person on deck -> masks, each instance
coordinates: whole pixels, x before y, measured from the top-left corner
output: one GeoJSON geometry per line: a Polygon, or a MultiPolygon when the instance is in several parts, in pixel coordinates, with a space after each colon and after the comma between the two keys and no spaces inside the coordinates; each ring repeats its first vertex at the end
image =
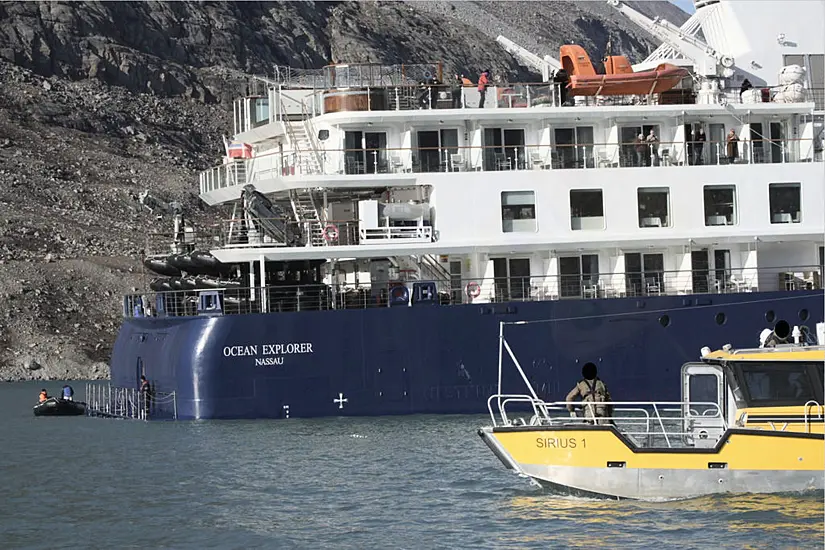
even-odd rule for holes
{"type": "Polygon", "coordinates": [[[597,368],[595,364],[588,362],[582,367],[582,375],[583,379],[579,381],[566,397],[567,406],[568,412],[574,413],[574,398],[581,397],[584,409],[585,417],[598,424],[608,423],[605,418],[612,415],[611,406],[604,404],[610,401],[610,394],[605,384],[597,375],[597,368]]]}
{"type": "Polygon", "coordinates": [[[62,389],[62,399],[65,400],[69,401],[73,401],[73,393],[74,395],[73,388],[69,385],[64,385],[62,389]]]}
{"type": "Polygon", "coordinates": [[[457,109],[462,107],[462,78],[459,74],[455,74],[453,86],[451,90],[452,100],[452,108],[457,109]]]}
{"type": "Polygon", "coordinates": [[[477,88],[480,96],[479,101],[478,108],[484,108],[486,93],[489,82],[489,70],[484,70],[479,77],[477,88]]]}
{"type": "Polygon", "coordinates": [[[140,385],[139,391],[141,399],[141,402],[145,416],[148,418],[150,410],[151,396],[151,388],[150,384],[146,378],[145,375],[141,375],[140,380],[141,380],[140,385]]]}
{"type": "Polygon", "coordinates": [[[739,139],[734,129],[731,129],[727,136],[726,141],[726,150],[728,161],[733,164],[738,158],[739,154],[739,150],[738,145],[739,139]]]}
{"type": "Polygon", "coordinates": [[[49,399],[49,397],[46,389],[41,389],[39,396],[39,402],[41,403],[49,399]]]}

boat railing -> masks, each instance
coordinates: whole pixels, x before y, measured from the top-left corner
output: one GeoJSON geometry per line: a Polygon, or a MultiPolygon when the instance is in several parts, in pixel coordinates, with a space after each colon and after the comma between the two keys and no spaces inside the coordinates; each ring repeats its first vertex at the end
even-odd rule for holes
{"type": "Polygon", "coordinates": [[[641,448],[656,447],[676,447],[697,446],[696,440],[706,438],[700,445],[714,444],[716,440],[727,428],[727,423],[718,404],[711,402],[628,402],[621,401],[572,403],[562,402],[547,402],[527,395],[511,394],[493,394],[488,399],[488,409],[493,427],[594,425],[612,425],[634,445],[641,448]],[[582,410],[582,414],[571,417],[568,411],[568,404],[582,410]],[[514,415],[524,412],[525,407],[533,414],[528,418],[514,415]],[[599,416],[595,412],[600,408],[613,413],[599,416]],[[709,426],[716,429],[715,435],[707,432],[709,426]],[[694,423],[702,422],[702,427],[694,429],[694,423]]]}
{"type": "Polygon", "coordinates": [[[306,176],[363,176],[396,174],[401,177],[419,173],[629,168],[658,168],[718,165],[784,164],[789,163],[821,162],[823,157],[816,152],[817,141],[813,138],[751,139],[693,141],[689,138],[678,140],[658,139],[652,143],[634,141],[635,137],[627,140],[524,144],[522,140],[510,144],[482,146],[461,145],[438,147],[387,147],[372,149],[325,148],[317,150],[286,149],[261,153],[250,159],[235,159],[199,173],[199,187],[201,193],[285,177],[306,176]]]}
{"type": "Polygon", "coordinates": [[[806,433],[811,433],[812,429],[813,422],[822,423],[825,416],[825,406],[821,405],[815,400],[808,400],[804,406],[804,428],[806,433]]]}
{"type": "MultiPolygon", "coordinates": [[[[605,299],[631,297],[674,296],[688,296],[721,293],[748,293],[758,291],[794,291],[820,288],[819,265],[769,268],[748,268],[713,271],[688,271],[628,272],[587,275],[574,274],[533,277],[441,279],[427,277],[425,270],[418,274],[399,269],[392,282],[368,284],[347,282],[326,284],[243,286],[236,280],[223,280],[218,277],[182,277],[156,278],[152,284],[159,291],[128,295],[124,297],[123,313],[125,317],[162,316],[187,316],[219,312],[214,310],[204,311],[199,308],[199,295],[205,291],[212,291],[221,301],[220,314],[237,314],[340,309],[365,309],[381,307],[416,306],[414,284],[434,283],[438,291],[434,302],[441,305],[476,304],[494,304],[572,299],[605,299]],[[392,290],[398,286],[410,286],[410,294],[397,296],[392,290]],[[155,286],[163,281],[168,290],[155,286]]],[[[664,311],[658,318],[663,328],[670,327],[670,316],[664,311]]],[[[717,324],[725,324],[726,316],[723,311],[713,311],[717,324]]]]}
{"type": "Polygon", "coordinates": [[[147,394],[141,392],[136,388],[119,387],[109,384],[87,383],[85,399],[87,406],[86,411],[89,416],[147,420],[152,419],[177,419],[176,392],[168,392],[152,391],[147,394]]]}

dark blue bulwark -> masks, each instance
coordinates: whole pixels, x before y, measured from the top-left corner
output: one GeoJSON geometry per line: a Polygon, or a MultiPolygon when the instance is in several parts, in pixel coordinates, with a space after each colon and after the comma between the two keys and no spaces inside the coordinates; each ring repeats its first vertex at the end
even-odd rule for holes
{"type": "MultiPolygon", "coordinates": [[[[124,320],[111,357],[113,385],[137,388],[137,377],[142,369],[159,392],[176,392],[179,418],[283,418],[288,407],[289,417],[431,413],[484,413],[488,397],[497,390],[499,321],[542,321],[506,327],[506,338],[540,397],[561,401],[575,382],[585,361],[595,362],[616,401],[680,399],[679,373],[682,363],[698,359],[702,346],[717,348],[729,343],[736,347],[758,347],[760,331],[769,325],[764,314],[771,309],[778,319],[801,325],[799,310],[808,309],[810,329],[823,318],[823,291],[754,293],[440,306],[426,302],[430,294],[425,285],[403,293],[412,307],[238,315],[133,318],[124,320]]],[[[505,368],[504,392],[526,393],[515,368],[505,368]]],[[[204,314],[209,304],[200,304],[204,314]]]]}

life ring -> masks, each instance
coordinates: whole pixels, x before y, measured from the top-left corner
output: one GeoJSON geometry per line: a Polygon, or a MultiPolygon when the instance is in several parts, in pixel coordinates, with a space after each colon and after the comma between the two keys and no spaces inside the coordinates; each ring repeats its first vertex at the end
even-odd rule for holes
{"type": "Polygon", "coordinates": [[[406,286],[400,285],[392,288],[390,292],[391,298],[395,300],[404,300],[408,290],[406,286]]]}
{"type": "Polygon", "coordinates": [[[324,239],[328,242],[332,241],[337,240],[339,234],[338,229],[335,225],[329,224],[324,228],[323,235],[324,239]]]}
{"type": "Polygon", "coordinates": [[[475,298],[479,296],[481,292],[481,287],[477,282],[471,281],[466,286],[466,292],[469,298],[475,298]]]}

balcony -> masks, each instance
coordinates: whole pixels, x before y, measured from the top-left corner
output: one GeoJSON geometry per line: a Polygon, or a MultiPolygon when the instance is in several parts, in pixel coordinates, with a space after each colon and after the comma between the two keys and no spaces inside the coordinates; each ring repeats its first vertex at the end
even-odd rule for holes
{"type": "Polygon", "coordinates": [[[742,140],[736,143],[736,155],[728,156],[733,152],[726,141],[705,141],[700,144],[682,141],[659,141],[652,145],[623,142],[606,142],[563,144],[538,144],[494,146],[461,146],[434,148],[386,148],[373,150],[353,149],[326,149],[321,155],[320,164],[316,153],[307,151],[288,151],[260,155],[251,159],[238,160],[203,171],[200,175],[200,193],[207,193],[220,189],[279,178],[358,175],[362,178],[385,174],[415,174],[439,172],[596,169],[601,168],[658,168],[718,165],[775,164],[818,162],[823,160],[812,139],[782,139],[778,140],[742,140]]]}

